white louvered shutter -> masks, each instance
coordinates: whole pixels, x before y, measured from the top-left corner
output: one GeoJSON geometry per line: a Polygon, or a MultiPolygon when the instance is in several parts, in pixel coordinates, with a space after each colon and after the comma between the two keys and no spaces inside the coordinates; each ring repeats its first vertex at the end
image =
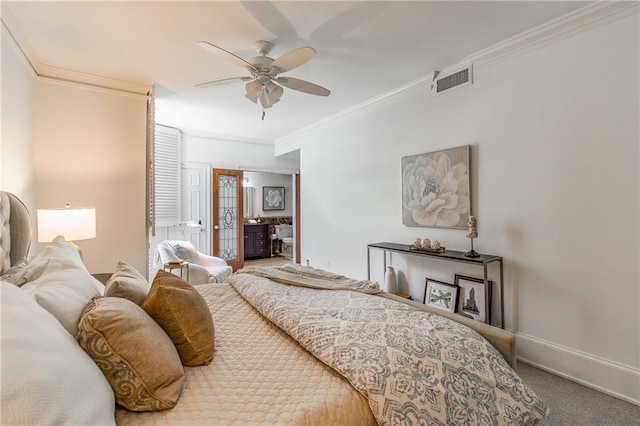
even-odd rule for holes
{"type": "Polygon", "coordinates": [[[179,224],[180,216],[180,187],[181,189],[180,148],[181,135],[180,130],[160,125],[156,125],[155,130],[154,174],[155,180],[155,226],[173,226],[179,224]]]}

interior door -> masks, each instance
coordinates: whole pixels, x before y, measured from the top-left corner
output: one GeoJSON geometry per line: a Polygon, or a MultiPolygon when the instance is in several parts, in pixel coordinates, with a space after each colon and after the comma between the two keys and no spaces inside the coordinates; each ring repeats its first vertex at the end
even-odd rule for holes
{"type": "Polygon", "coordinates": [[[184,163],[182,166],[182,221],[186,223],[184,230],[184,239],[193,243],[200,253],[210,254],[210,244],[208,244],[208,234],[204,229],[208,229],[207,192],[210,165],[202,163],[184,163]]]}
{"type": "Polygon", "coordinates": [[[212,204],[213,229],[212,234],[212,254],[225,260],[236,271],[244,266],[244,242],[243,189],[242,184],[243,172],[239,170],[217,169],[213,169],[212,189],[213,193],[212,204]]]}

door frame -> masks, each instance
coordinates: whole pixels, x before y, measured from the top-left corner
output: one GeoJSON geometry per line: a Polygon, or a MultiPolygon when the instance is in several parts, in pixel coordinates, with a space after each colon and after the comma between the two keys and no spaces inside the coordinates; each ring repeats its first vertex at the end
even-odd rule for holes
{"type": "Polygon", "coordinates": [[[237,177],[238,181],[237,189],[238,209],[237,219],[238,233],[238,239],[237,243],[238,251],[238,260],[226,262],[236,271],[244,266],[244,211],[243,170],[213,168],[211,184],[212,192],[211,207],[212,217],[211,236],[212,256],[220,257],[219,234],[219,219],[218,210],[216,207],[219,196],[218,177],[221,175],[232,175],[237,177]]]}

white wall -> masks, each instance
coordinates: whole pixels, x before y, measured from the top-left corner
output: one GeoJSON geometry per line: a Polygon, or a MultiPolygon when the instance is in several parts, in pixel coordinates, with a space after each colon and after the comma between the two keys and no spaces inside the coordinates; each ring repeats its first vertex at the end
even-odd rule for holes
{"type": "MultiPolygon", "coordinates": [[[[479,222],[475,250],[505,257],[506,327],[517,332],[520,357],[628,400],[640,402],[640,350],[639,193],[638,18],[637,14],[539,49],[476,68],[474,85],[434,98],[424,83],[353,113],[300,138],[293,144],[301,149],[302,259],[309,259],[312,265],[363,279],[367,274],[366,244],[381,241],[409,243],[417,236],[438,239],[449,249],[468,250],[469,242],[463,230],[405,227],[401,220],[401,157],[469,144],[472,148],[472,209],[479,222]]],[[[400,273],[400,289],[422,301],[425,276],[452,282],[454,273],[481,276],[481,270],[408,256],[392,255],[392,263],[400,273]]],[[[373,253],[374,279],[382,280],[382,255],[373,253]]]]}
{"type": "Polygon", "coordinates": [[[34,89],[35,84],[32,73],[27,64],[17,52],[16,47],[3,27],[1,43],[1,66],[0,97],[1,101],[0,142],[0,189],[14,193],[24,202],[32,212],[35,208],[35,177],[33,127],[34,89]]]}
{"type": "MultiPolygon", "coordinates": [[[[209,162],[214,168],[240,169],[258,171],[267,171],[286,173],[298,171],[298,160],[274,157],[274,149],[272,145],[220,139],[212,136],[183,133],[182,142],[182,162],[209,162]]],[[[160,114],[158,112],[158,123],[162,123],[160,114]]],[[[163,105],[159,103],[157,107],[160,111],[163,105]]]]}
{"type": "Polygon", "coordinates": [[[146,210],[145,201],[146,152],[145,145],[146,101],[145,96],[135,96],[40,80],[36,86],[36,100],[34,125],[37,208],[59,208],[68,203],[77,207],[95,207],[97,219],[97,239],[76,242],[83,250],[85,263],[91,273],[113,272],[119,260],[124,260],[140,271],[146,271],[146,257],[147,247],[145,225],[146,210]]]}

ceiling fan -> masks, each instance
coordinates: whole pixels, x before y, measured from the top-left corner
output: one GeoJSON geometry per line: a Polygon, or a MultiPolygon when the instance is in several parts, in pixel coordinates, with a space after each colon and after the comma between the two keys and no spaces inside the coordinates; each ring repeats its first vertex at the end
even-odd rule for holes
{"type": "Polygon", "coordinates": [[[267,55],[271,50],[274,44],[261,40],[256,42],[254,46],[259,55],[255,57],[245,60],[234,54],[220,47],[205,41],[197,42],[200,46],[216,54],[220,54],[229,61],[244,68],[249,71],[250,76],[233,77],[201,83],[196,86],[201,87],[238,81],[246,81],[246,98],[255,103],[259,101],[262,108],[269,108],[280,100],[283,93],[283,86],[301,92],[319,96],[328,96],[331,92],[323,87],[307,81],[289,77],[279,76],[279,74],[292,70],[302,65],[315,56],[316,52],[313,48],[307,46],[296,49],[284,54],[275,60],[267,55]]]}

